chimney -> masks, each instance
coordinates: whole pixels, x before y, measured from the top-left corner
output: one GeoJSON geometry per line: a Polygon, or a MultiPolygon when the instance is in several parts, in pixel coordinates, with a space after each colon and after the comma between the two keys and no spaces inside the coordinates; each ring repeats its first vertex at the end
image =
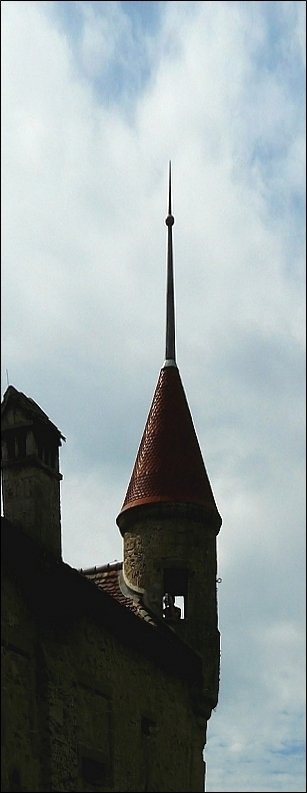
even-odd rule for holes
{"type": "Polygon", "coordinates": [[[64,437],[43,411],[34,401],[15,389],[12,385],[5,392],[1,408],[2,488],[4,518],[17,525],[45,549],[59,559],[61,558],[60,484],[62,477],[59,471],[59,448],[64,437]]]}

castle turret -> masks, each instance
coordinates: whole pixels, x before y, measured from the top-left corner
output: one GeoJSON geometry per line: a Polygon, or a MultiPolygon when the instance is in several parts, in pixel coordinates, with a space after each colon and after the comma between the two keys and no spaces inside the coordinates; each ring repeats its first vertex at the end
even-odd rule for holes
{"type": "Polygon", "coordinates": [[[166,220],[168,231],[166,324],[166,349],[165,360],[160,373],[128,488],[117,522],[124,539],[124,558],[123,573],[126,585],[134,592],[142,596],[147,607],[166,620],[174,630],[203,657],[204,697],[210,709],[217,704],[219,677],[219,635],[217,617],[216,579],[217,573],[216,550],[216,537],[222,521],[218,511],[205,467],[176,361],[175,348],[175,326],[172,229],[174,222],[171,204],[171,171],[170,167],[168,214],[166,220]]]}
{"type": "Polygon", "coordinates": [[[1,407],[2,484],[3,508],[5,518],[20,526],[25,532],[58,558],[61,557],[60,483],[62,476],[59,471],[59,447],[65,438],[36,403],[10,385],[5,393],[1,407]]]}

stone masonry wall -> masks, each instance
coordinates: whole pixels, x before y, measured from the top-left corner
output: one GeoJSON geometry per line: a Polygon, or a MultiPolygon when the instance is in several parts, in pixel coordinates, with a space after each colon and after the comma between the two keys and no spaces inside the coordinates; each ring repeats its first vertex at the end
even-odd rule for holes
{"type": "Polygon", "coordinates": [[[61,553],[61,529],[60,506],[60,475],[38,466],[25,465],[24,467],[18,466],[4,467],[2,472],[3,480],[3,504],[5,517],[12,522],[19,524],[23,527],[27,534],[60,559],[61,553]]]}
{"type": "Polygon", "coordinates": [[[39,723],[35,653],[37,631],[18,586],[18,582],[2,574],[1,584],[2,594],[1,662],[1,791],[20,790],[39,790],[40,770],[40,750],[39,723]]]}
{"type": "Polygon", "coordinates": [[[202,755],[205,725],[198,720],[187,684],[162,670],[115,638],[112,634],[89,618],[62,625],[36,624],[15,581],[5,578],[4,653],[3,685],[5,693],[5,728],[2,769],[2,790],[43,791],[147,791],[203,791],[203,762],[202,755]]]}
{"type": "Polygon", "coordinates": [[[204,686],[210,694],[214,707],[217,701],[219,678],[219,634],[217,626],[217,604],[216,581],[217,574],[216,541],[215,533],[194,517],[193,510],[189,516],[189,507],[182,510],[175,508],[172,514],[161,517],[150,514],[135,519],[132,527],[127,529],[124,535],[124,570],[125,580],[132,586],[144,592],[144,600],[155,613],[162,617],[164,574],[164,569],[180,567],[186,570],[188,579],[185,619],[174,623],[174,630],[195,649],[199,652],[203,659],[204,679],[204,686]]]}

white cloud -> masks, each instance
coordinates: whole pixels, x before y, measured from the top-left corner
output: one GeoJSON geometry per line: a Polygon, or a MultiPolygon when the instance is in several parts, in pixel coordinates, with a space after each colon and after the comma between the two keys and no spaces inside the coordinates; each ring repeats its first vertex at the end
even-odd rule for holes
{"type": "Polygon", "coordinates": [[[68,474],[63,482],[65,489],[65,498],[62,509],[62,524],[67,526],[67,531],[63,531],[63,546],[62,551],[64,560],[74,558],[74,566],[85,569],[94,565],[98,566],[107,562],[118,561],[122,559],[122,541],[115,520],[116,516],[112,510],[113,503],[118,502],[118,514],[121,507],[121,495],[119,498],[117,480],[111,480],[109,469],[99,468],[96,473],[68,474]]]}
{"type": "Polygon", "coordinates": [[[3,3],[3,293],[3,376],[8,367],[10,382],[37,400],[68,438],[62,452],[62,511],[64,559],[78,568],[120,559],[121,541],[115,523],[125,492],[164,353],[165,227],[168,158],[173,159],[175,278],[176,283],[178,362],[214,493],[224,520],[219,539],[219,593],[222,640],[221,698],[208,730],[208,791],[284,791],[304,789],[297,750],[303,734],[301,726],[303,559],[304,464],[302,454],[304,423],[303,355],[305,340],[303,285],[304,119],[303,110],[303,3],[156,3],[161,17],[155,26],[128,10],[129,3],[3,3]]]}

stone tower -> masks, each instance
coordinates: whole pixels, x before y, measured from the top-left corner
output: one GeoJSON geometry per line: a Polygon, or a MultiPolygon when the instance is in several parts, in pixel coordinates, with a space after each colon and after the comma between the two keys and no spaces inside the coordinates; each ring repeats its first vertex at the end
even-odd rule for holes
{"type": "Polygon", "coordinates": [[[20,526],[24,532],[36,540],[56,557],[61,559],[60,483],[62,476],[59,471],[59,447],[65,438],[36,403],[10,385],[5,392],[1,408],[2,481],[4,518],[20,526]]]}
{"type": "Polygon", "coordinates": [[[117,522],[124,541],[123,577],[127,588],[136,595],[142,597],[147,608],[166,620],[174,631],[200,654],[203,662],[203,711],[208,719],[218,700],[220,647],[217,614],[216,579],[217,573],[216,540],[222,521],[217,508],[203,460],[176,361],[175,346],[175,326],[172,229],[174,222],[171,203],[171,169],[170,165],[168,212],[166,223],[168,230],[166,325],[166,355],[159,377],[127,491],[117,522]]]}

